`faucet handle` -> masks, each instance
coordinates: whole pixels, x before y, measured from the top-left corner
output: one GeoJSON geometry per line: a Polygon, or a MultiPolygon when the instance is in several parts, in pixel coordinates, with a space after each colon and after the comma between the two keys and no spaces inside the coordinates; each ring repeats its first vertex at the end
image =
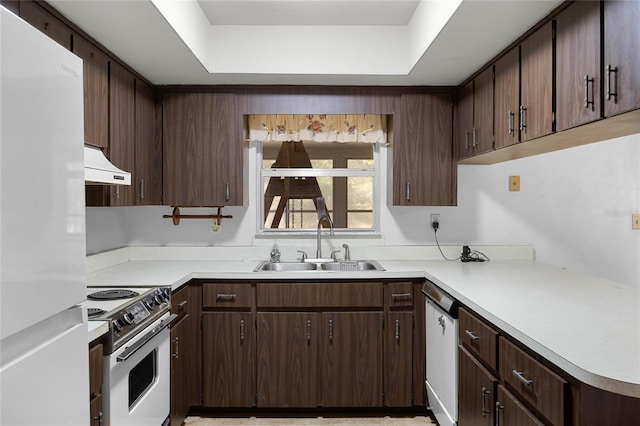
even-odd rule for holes
{"type": "Polygon", "coordinates": [[[302,250],[297,250],[297,252],[302,254],[300,260],[301,262],[305,262],[305,261],[307,258],[308,257],[306,252],[302,250]]]}
{"type": "Polygon", "coordinates": [[[331,252],[331,258],[335,261],[337,261],[338,260],[336,256],[336,253],[340,252],[340,250],[335,250],[331,252]]]}
{"type": "Polygon", "coordinates": [[[351,260],[349,246],[349,245],[345,243],[341,246],[345,249],[344,260],[350,261],[351,260]]]}

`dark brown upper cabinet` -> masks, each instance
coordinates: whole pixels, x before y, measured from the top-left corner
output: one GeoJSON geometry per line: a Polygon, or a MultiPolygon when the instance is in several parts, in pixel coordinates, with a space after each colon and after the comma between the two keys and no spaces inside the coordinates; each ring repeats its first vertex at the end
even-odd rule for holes
{"type": "Polygon", "coordinates": [[[518,119],[521,142],[552,134],[554,125],[553,96],[553,23],[549,21],[521,42],[521,99],[518,114],[518,119]]]}
{"type": "Polygon", "coordinates": [[[497,149],[520,142],[518,126],[520,97],[520,47],[516,46],[500,58],[495,63],[495,147],[497,149]]]}
{"type": "Polygon", "coordinates": [[[601,116],[601,3],[592,1],[573,2],[556,17],[556,130],[561,131],[602,118],[601,116]]]}
{"type": "Polygon", "coordinates": [[[163,198],[165,204],[177,206],[218,206],[243,205],[243,143],[240,132],[242,121],[237,109],[236,95],[231,93],[165,93],[163,97],[163,149],[164,153],[163,198]]]}
{"type": "Polygon", "coordinates": [[[640,108],[640,2],[636,1],[604,1],[604,111],[606,117],[635,109],[640,108]]]}
{"type": "Polygon", "coordinates": [[[19,5],[20,17],[61,45],[71,51],[72,39],[72,32],[69,27],[42,7],[36,1],[21,1],[19,5]]]}
{"type": "Polygon", "coordinates": [[[135,88],[135,169],[136,181],[131,183],[134,187],[136,205],[158,205],[162,204],[162,157],[162,141],[156,129],[156,100],[155,89],[137,78],[135,88]]]}
{"type": "Polygon", "coordinates": [[[109,57],[87,40],[78,35],[74,34],[73,41],[73,52],[83,60],[84,109],[84,124],[85,142],[107,149],[109,142],[108,138],[109,132],[109,57]]]}
{"type": "Polygon", "coordinates": [[[404,206],[424,206],[453,205],[455,201],[452,135],[452,96],[448,93],[401,94],[401,134],[395,140],[393,146],[393,204],[404,206]]]}
{"type": "Polygon", "coordinates": [[[109,99],[109,159],[117,167],[131,173],[132,186],[123,186],[117,185],[110,188],[110,206],[130,206],[135,205],[135,183],[137,179],[135,171],[135,76],[116,62],[111,62],[110,66],[109,99]]]}
{"type": "Polygon", "coordinates": [[[457,112],[458,116],[456,134],[459,158],[463,158],[472,155],[478,155],[493,149],[494,122],[493,118],[494,108],[494,93],[493,66],[486,69],[460,89],[457,112]]]}

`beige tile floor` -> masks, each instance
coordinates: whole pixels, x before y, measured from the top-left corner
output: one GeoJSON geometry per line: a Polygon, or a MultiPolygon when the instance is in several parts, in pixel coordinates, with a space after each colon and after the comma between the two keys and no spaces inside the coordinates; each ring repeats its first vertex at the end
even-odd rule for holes
{"type": "Polygon", "coordinates": [[[343,426],[368,425],[403,426],[411,426],[436,424],[434,420],[428,416],[388,417],[390,416],[370,417],[320,417],[298,418],[272,418],[268,417],[260,418],[252,417],[244,418],[240,417],[226,418],[213,418],[190,416],[185,421],[185,426],[278,426],[282,425],[291,426],[313,426],[318,425],[343,426]]]}

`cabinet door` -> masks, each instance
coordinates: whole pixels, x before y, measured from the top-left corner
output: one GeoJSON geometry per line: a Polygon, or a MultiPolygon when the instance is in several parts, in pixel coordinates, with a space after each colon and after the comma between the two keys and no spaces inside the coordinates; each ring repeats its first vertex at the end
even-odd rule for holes
{"type": "Polygon", "coordinates": [[[67,49],[71,50],[72,33],[68,26],[54,16],[34,1],[21,1],[19,9],[21,18],[60,44],[67,49]]]}
{"type": "Polygon", "coordinates": [[[605,91],[604,95],[605,116],[609,116],[635,109],[640,108],[640,54],[640,25],[640,1],[631,1],[618,0],[604,2],[604,61],[605,73],[604,77],[605,91]]]}
{"type": "Polygon", "coordinates": [[[385,333],[384,383],[384,405],[390,407],[412,407],[412,386],[413,334],[413,312],[389,312],[385,333]]]}
{"type": "Polygon", "coordinates": [[[74,34],[73,41],[73,52],[83,60],[84,111],[84,124],[85,142],[104,148],[108,148],[109,116],[109,58],[95,46],[80,36],[74,34]]]}
{"type": "Polygon", "coordinates": [[[163,103],[164,193],[164,203],[169,205],[190,206],[241,205],[243,201],[242,187],[243,183],[242,158],[243,143],[239,135],[241,121],[237,111],[235,94],[219,93],[170,93],[164,95],[163,103]]]}
{"type": "Polygon", "coordinates": [[[458,158],[461,159],[473,155],[472,133],[473,125],[473,90],[474,82],[471,81],[460,88],[458,92],[458,96],[456,112],[456,142],[458,149],[458,158]]]}
{"type": "Polygon", "coordinates": [[[393,162],[394,178],[393,205],[420,206],[454,205],[454,176],[452,140],[452,107],[450,93],[438,94],[402,94],[401,99],[401,111],[402,123],[401,138],[394,143],[393,162]]]}
{"type": "MultiPolygon", "coordinates": [[[[109,159],[118,168],[130,172],[132,176],[131,180],[134,184],[137,180],[135,170],[135,77],[127,70],[115,62],[110,62],[109,85],[109,159]]],[[[117,185],[110,190],[110,206],[128,206],[135,205],[134,187],[117,185]]]]}
{"type": "Polygon", "coordinates": [[[519,132],[517,126],[517,120],[520,102],[520,47],[516,46],[495,62],[495,148],[498,149],[519,142],[519,132]]]}
{"type": "Polygon", "coordinates": [[[140,80],[136,80],[135,93],[135,169],[136,182],[131,182],[134,186],[136,205],[157,205],[162,204],[162,142],[156,131],[156,114],[154,89],[140,80]]]}
{"type": "Polygon", "coordinates": [[[321,356],[320,363],[322,394],[322,407],[382,407],[382,325],[383,317],[381,312],[337,312],[335,313],[322,313],[320,337],[321,356]]]}
{"type": "Polygon", "coordinates": [[[257,313],[257,407],[318,407],[318,365],[317,361],[318,351],[317,321],[318,313],[280,313],[257,313]]]}
{"type": "Polygon", "coordinates": [[[528,410],[509,392],[501,384],[497,388],[497,398],[495,414],[497,418],[496,425],[539,426],[545,425],[544,423],[538,419],[528,410]]]}
{"type": "MultiPolygon", "coordinates": [[[[494,415],[495,391],[497,383],[497,379],[487,370],[465,349],[459,345],[459,364],[458,376],[459,380],[458,403],[458,421],[460,425],[484,425],[489,426],[494,424],[494,415]]],[[[505,424],[518,425],[520,423],[507,423],[505,424]]]]}
{"type": "Polygon", "coordinates": [[[550,134],[553,130],[553,107],[552,103],[553,85],[553,57],[552,22],[548,22],[524,40],[521,45],[521,101],[519,115],[520,138],[522,142],[550,134]]]}
{"type": "Polygon", "coordinates": [[[600,53],[601,39],[601,2],[583,1],[573,3],[561,12],[556,18],[556,130],[560,131],[599,119],[601,115],[600,53]]]}
{"type": "Polygon", "coordinates": [[[188,373],[189,363],[188,357],[189,345],[189,315],[187,314],[176,324],[171,327],[170,337],[171,349],[171,424],[180,425],[186,417],[189,409],[189,388],[190,378],[188,373]]]}
{"type": "Polygon", "coordinates": [[[493,67],[489,67],[474,79],[474,104],[472,138],[472,142],[474,149],[474,154],[476,155],[484,153],[493,149],[493,144],[494,122],[493,116],[494,112],[494,90],[493,67]]]}
{"type": "Polygon", "coordinates": [[[203,407],[250,407],[254,405],[256,392],[255,381],[255,338],[251,312],[210,312],[202,314],[203,330],[203,407]]]}

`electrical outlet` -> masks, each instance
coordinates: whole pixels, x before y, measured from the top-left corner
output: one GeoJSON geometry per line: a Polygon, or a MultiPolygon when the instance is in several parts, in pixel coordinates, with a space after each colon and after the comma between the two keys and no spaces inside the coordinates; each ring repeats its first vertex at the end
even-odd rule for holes
{"type": "Polygon", "coordinates": [[[434,227],[433,223],[438,223],[439,225],[440,219],[439,221],[440,214],[435,213],[431,213],[433,214],[430,214],[430,221],[431,227],[432,229],[434,227]]]}
{"type": "Polygon", "coordinates": [[[640,230],[640,214],[632,214],[632,229],[635,230],[640,230]]]}

